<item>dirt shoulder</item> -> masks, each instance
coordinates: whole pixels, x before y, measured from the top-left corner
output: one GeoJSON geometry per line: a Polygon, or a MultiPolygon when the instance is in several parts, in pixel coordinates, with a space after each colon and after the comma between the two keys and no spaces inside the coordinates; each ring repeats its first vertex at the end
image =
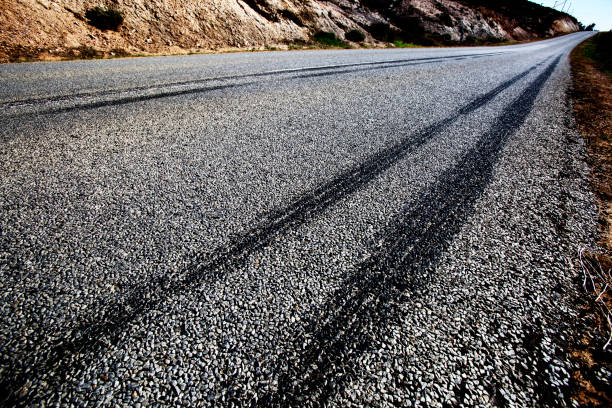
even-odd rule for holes
{"type": "MultiPolygon", "coordinates": [[[[599,201],[600,226],[601,238],[600,243],[607,251],[612,251],[612,84],[612,72],[606,70],[611,69],[605,61],[600,61],[597,43],[612,42],[612,33],[602,33],[578,46],[573,52],[571,56],[573,79],[573,91],[574,111],[578,127],[587,141],[588,160],[592,170],[592,188],[599,201]]],[[[602,50],[605,45],[601,44],[602,50]]]]}
{"type": "Polygon", "coordinates": [[[588,163],[591,169],[591,188],[598,200],[599,214],[600,250],[580,254],[578,263],[583,296],[577,300],[578,317],[577,321],[578,333],[570,349],[570,355],[578,367],[572,374],[572,398],[582,406],[612,406],[612,345],[610,341],[612,298],[612,260],[610,256],[612,250],[612,67],[610,59],[612,42],[612,32],[601,33],[578,46],[571,54],[571,59],[573,86],[572,97],[576,122],[586,141],[588,163]]]}

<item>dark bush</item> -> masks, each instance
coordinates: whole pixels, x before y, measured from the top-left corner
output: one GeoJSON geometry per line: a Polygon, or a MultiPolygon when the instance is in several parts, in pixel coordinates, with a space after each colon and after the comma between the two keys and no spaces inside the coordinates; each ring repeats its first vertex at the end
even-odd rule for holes
{"type": "Polygon", "coordinates": [[[70,56],[85,59],[90,59],[102,56],[102,52],[99,51],[92,47],[86,46],[83,45],[72,50],[71,51],[70,56]]]}
{"type": "Polygon", "coordinates": [[[335,34],[336,33],[331,32],[319,31],[313,34],[313,40],[314,40],[318,42],[326,42],[330,43],[338,40],[335,34]]]}
{"type": "Polygon", "coordinates": [[[447,33],[443,34],[441,34],[441,38],[444,44],[451,44],[453,42],[452,39],[451,35],[447,33]]]}
{"type": "Polygon", "coordinates": [[[361,42],[365,40],[365,34],[359,30],[355,29],[354,29],[345,33],[345,37],[348,41],[357,42],[361,42]]]}
{"type": "Polygon", "coordinates": [[[471,35],[467,35],[463,40],[462,44],[469,45],[475,45],[480,44],[480,40],[478,38],[471,35]]]}
{"type": "Polygon", "coordinates": [[[316,42],[323,45],[327,46],[336,47],[346,48],[347,44],[341,40],[339,40],[333,32],[318,31],[313,35],[312,39],[316,42]]]}
{"type": "Polygon", "coordinates": [[[369,26],[369,31],[372,36],[376,39],[380,41],[389,42],[394,40],[393,32],[389,24],[380,22],[382,23],[376,23],[369,26]]]}
{"type": "Polygon", "coordinates": [[[610,74],[612,74],[612,30],[607,32],[601,32],[592,38],[591,42],[585,47],[584,52],[586,56],[597,62],[598,66],[610,74]]]}
{"type": "Polygon", "coordinates": [[[123,22],[124,19],[122,14],[119,10],[107,8],[107,9],[100,7],[96,6],[96,7],[88,9],[85,14],[85,16],[89,24],[93,26],[102,30],[114,30],[116,31],[123,22]]]}

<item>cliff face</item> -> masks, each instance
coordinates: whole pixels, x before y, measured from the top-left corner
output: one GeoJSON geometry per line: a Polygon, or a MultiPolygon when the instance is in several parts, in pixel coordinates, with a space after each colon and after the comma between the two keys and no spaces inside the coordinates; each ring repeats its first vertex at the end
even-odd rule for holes
{"type": "Polygon", "coordinates": [[[198,0],[96,0],[89,2],[74,0],[0,0],[0,62],[25,58],[32,59],[71,56],[92,56],[96,54],[180,53],[189,51],[233,48],[242,49],[286,46],[307,43],[315,31],[333,31],[341,40],[350,29],[358,29],[366,34],[365,43],[379,44],[383,41],[399,40],[426,44],[446,44],[456,42],[469,42],[539,38],[578,30],[577,21],[572,17],[525,1],[451,0],[198,0]],[[102,31],[90,25],[85,18],[86,10],[96,5],[120,10],[125,20],[117,31],[102,31]],[[517,14],[515,7],[517,3],[528,3],[529,7],[520,9],[530,16],[517,14]],[[512,7],[501,7],[512,2],[512,7]]]}

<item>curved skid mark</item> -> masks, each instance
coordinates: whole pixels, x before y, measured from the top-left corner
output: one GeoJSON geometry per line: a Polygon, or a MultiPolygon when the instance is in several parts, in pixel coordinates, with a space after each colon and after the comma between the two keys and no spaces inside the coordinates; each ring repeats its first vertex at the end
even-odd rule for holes
{"type": "MultiPolygon", "coordinates": [[[[1,401],[15,404],[26,401],[28,395],[18,395],[19,391],[34,377],[43,373],[50,373],[50,380],[61,382],[67,372],[118,341],[131,322],[178,294],[187,292],[206,281],[212,281],[223,278],[227,270],[237,269],[245,263],[250,254],[268,245],[278,237],[305,224],[325,211],[330,207],[364,187],[396,163],[425,144],[463,115],[473,112],[491,99],[523,78],[534,70],[535,66],[519,74],[469,103],[452,116],[429,126],[422,130],[375,154],[360,164],[340,174],[284,208],[271,212],[263,223],[247,232],[232,239],[229,244],[199,257],[174,280],[168,277],[158,277],[146,285],[135,288],[130,294],[111,303],[96,304],[83,314],[68,336],[62,337],[47,346],[47,356],[22,356],[20,361],[3,361],[0,366],[8,368],[3,372],[0,382],[0,394],[7,398],[1,401]]],[[[356,306],[342,308],[338,320],[346,320],[341,316],[354,316],[366,297],[377,296],[378,275],[358,273],[348,280],[362,280],[366,286],[358,284],[364,294],[348,300],[356,306]],[[371,285],[371,292],[363,292],[371,285]]],[[[328,338],[325,333],[338,326],[332,322],[321,331],[321,348],[313,343],[313,350],[334,350],[334,345],[324,345],[328,338]]],[[[381,252],[375,265],[394,265],[398,260],[381,252]]],[[[57,338],[57,328],[49,328],[49,332],[39,331],[39,339],[57,338]]],[[[285,383],[282,394],[290,394],[291,388],[285,383]]],[[[436,230],[426,233],[433,236],[424,243],[436,238],[436,230]]],[[[441,195],[437,200],[441,205],[448,199],[441,195]]],[[[384,245],[402,245],[402,241],[389,242],[384,245]]],[[[405,257],[406,262],[414,262],[413,258],[405,257]]],[[[439,193],[440,185],[432,191],[439,193]]],[[[306,371],[304,377],[313,379],[306,371]]],[[[500,137],[493,134],[488,136],[493,138],[500,137]]],[[[277,401],[277,397],[271,397],[271,401],[277,401]]]]}
{"type": "Polygon", "coordinates": [[[264,396],[259,402],[262,406],[278,405],[298,406],[308,400],[323,405],[346,385],[358,372],[355,362],[364,351],[373,348],[371,331],[383,333],[390,323],[400,319],[398,304],[407,303],[424,291],[441,256],[472,212],[474,205],[489,184],[496,163],[502,150],[510,138],[526,120],[540,91],[557,66],[561,57],[557,57],[504,112],[455,167],[445,172],[434,185],[420,192],[414,206],[403,210],[391,221],[382,233],[382,243],[373,250],[373,256],[355,267],[345,278],[341,287],[321,309],[317,317],[332,316],[321,323],[321,318],[312,322],[306,332],[294,340],[285,360],[277,367],[294,367],[281,376],[277,393],[264,396]],[[304,339],[312,339],[304,349],[304,339]],[[292,351],[300,357],[291,358],[292,351]]]}

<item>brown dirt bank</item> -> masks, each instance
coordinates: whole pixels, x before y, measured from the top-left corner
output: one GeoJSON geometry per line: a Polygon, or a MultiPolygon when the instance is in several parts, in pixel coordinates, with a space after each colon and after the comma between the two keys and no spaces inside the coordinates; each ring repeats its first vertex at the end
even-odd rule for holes
{"type": "Polygon", "coordinates": [[[341,41],[350,30],[359,30],[365,35],[364,44],[377,45],[398,40],[425,45],[473,44],[487,42],[537,39],[579,30],[578,22],[572,17],[524,0],[519,1],[526,16],[516,14],[515,2],[508,0],[489,2],[482,0],[326,0],[211,0],[204,2],[193,0],[102,0],[87,2],[75,0],[0,0],[0,62],[121,55],[168,54],[236,49],[242,50],[290,47],[309,43],[317,31],[333,32],[341,41]],[[87,10],[96,6],[118,10],[125,19],[117,30],[101,30],[93,26],[86,16],[87,10]]]}

